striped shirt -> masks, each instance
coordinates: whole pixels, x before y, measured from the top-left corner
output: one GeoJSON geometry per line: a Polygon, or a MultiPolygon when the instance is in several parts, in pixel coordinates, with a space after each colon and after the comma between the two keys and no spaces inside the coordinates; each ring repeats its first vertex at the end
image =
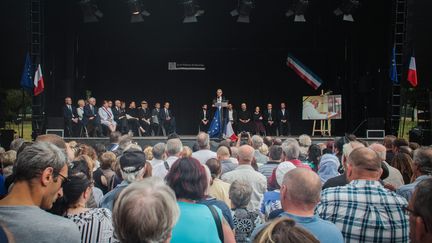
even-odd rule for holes
{"type": "Polygon", "coordinates": [[[346,242],[408,242],[409,224],[408,218],[404,211],[404,207],[407,206],[407,201],[402,197],[385,189],[379,181],[355,180],[345,186],[333,187],[324,190],[321,195],[321,201],[317,206],[316,211],[322,219],[332,222],[340,229],[346,242]]]}
{"type": "Polygon", "coordinates": [[[113,232],[113,228],[111,211],[105,208],[93,208],[89,210],[78,214],[72,215],[66,215],[66,217],[72,220],[78,227],[81,234],[81,242],[86,243],[105,243],[118,242],[114,237],[113,232]]]}
{"type": "Polygon", "coordinates": [[[266,176],[267,180],[271,177],[272,174],[274,169],[277,168],[280,163],[280,162],[269,161],[263,165],[260,167],[259,167],[258,171],[265,176],[266,176]]]}

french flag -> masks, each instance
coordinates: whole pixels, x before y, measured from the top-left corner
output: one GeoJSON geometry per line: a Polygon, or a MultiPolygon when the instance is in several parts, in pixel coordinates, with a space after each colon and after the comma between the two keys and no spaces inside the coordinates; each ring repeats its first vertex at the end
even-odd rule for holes
{"type": "Polygon", "coordinates": [[[34,96],[38,96],[40,94],[44,91],[44,81],[41,68],[41,65],[39,64],[35,74],[34,81],[34,96]]]}
{"type": "Polygon", "coordinates": [[[230,121],[229,120],[226,126],[226,128],[225,137],[230,139],[232,141],[236,141],[238,138],[233,129],[232,125],[230,121]]]}
{"type": "Polygon", "coordinates": [[[302,79],[306,81],[306,83],[310,85],[315,90],[319,88],[323,82],[319,77],[298,60],[290,54],[288,54],[287,62],[287,66],[294,70],[302,79]]]}
{"type": "Polygon", "coordinates": [[[408,72],[407,79],[413,87],[416,87],[418,83],[417,78],[416,64],[415,57],[412,56],[410,60],[409,68],[408,72]]]}

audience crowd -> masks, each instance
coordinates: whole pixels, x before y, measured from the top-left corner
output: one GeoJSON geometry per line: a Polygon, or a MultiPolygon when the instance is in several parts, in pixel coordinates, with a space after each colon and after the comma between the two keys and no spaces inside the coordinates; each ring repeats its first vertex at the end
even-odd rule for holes
{"type": "Polygon", "coordinates": [[[209,135],[201,131],[196,138],[196,146],[186,147],[178,135],[170,134],[165,142],[143,147],[137,144],[130,135],[123,135],[114,129],[110,134],[109,144],[81,144],[75,141],[66,141],[55,135],[41,135],[32,143],[19,138],[13,140],[8,151],[0,147],[0,242],[185,242],[333,242],[432,242],[432,147],[423,146],[392,136],[386,136],[382,142],[369,143],[351,135],[317,144],[307,135],[283,140],[257,135],[238,141],[222,140],[216,149],[211,149],[209,135]]]}

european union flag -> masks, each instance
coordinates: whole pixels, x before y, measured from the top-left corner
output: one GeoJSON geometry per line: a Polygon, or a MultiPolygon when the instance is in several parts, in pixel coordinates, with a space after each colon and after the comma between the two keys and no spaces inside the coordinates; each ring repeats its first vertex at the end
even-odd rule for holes
{"type": "Polygon", "coordinates": [[[219,136],[221,132],[221,126],[220,113],[220,109],[216,109],[216,111],[215,113],[209,129],[208,132],[210,138],[220,137],[219,136]]]}
{"type": "Polygon", "coordinates": [[[397,75],[396,57],[395,51],[395,47],[393,47],[392,52],[392,58],[390,70],[389,76],[390,74],[390,81],[391,79],[394,84],[399,84],[399,83],[397,75]]]}
{"type": "Polygon", "coordinates": [[[32,91],[34,86],[32,78],[32,74],[34,73],[32,69],[32,63],[30,57],[30,56],[27,52],[26,57],[25,64],[21,79],[20,83],[22,88],[25,90],[30,91],[32,91]]]}

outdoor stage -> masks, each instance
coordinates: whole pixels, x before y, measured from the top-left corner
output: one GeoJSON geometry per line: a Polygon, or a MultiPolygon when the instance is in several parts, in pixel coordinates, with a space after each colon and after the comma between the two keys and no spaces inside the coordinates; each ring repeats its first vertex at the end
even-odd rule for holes
{"type": "MultiPolygon", "coordinates": [[[[68,142],[69,141],[75,141],[79,143],[84,143],[90,145],[100,143],[108,145],[109,141],[108,137],[87,138],[79,137],[69,137],[64,139],[68,142]]],[[[133,140],[138,143],[141,147],[152,146],[160,142],[166,142],[166,137],[160,136],[153,137],[134,137],[133,140]]],[[[180,134],[180,139],[182,140],[183,144],[189,146],[191,149],[196,140],[196,135],[187,135],[181,136],[180,134]]],[[[312,138],[312,142],[315,144],[320,143],[324,143],[330,140],[333,140],[337,137],[323,137],[317,136],[312,138]]],[[[378,142],[382,142],[382,139],[370,138],[358,138],[369,143],[378,142]]],[[[218,145],[219,139],[211,139],[211,149],[214,150],[218,145]]],[[[282,141],[288,137],[275,137],[282,139],[282,141]]],[[[293,138],[298,138],[298,136],[290,136],[293,138]]]]}

